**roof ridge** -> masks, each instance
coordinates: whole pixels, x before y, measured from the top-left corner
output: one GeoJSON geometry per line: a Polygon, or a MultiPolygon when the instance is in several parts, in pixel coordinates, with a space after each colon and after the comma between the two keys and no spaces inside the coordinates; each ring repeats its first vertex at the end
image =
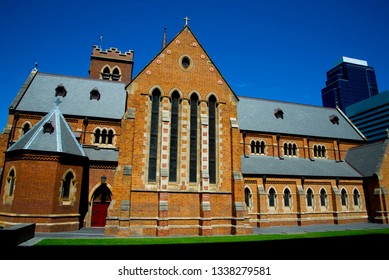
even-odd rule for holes
{"type": "Polygon", "coordinates": [[[111,83],[126,84],[128,83],[118,81],[114,81],[101,79],[96,79],[87,77],[71,75],[59,74],[52,73],[38,72],[37,74],[40,76],[46,76],[59,77],[75,79],[86,80],[101,82],[106,83],[111,83]]]}
{"type": "Polygon", "coordinates": [[[301,106],[305,106],[317,108],[322,108],[326,110],[336,111],[336,109],[334,108],[311,104],[302,103],[298,103],[290,101],[286,101],[280,100],[263,98],[259,97],[246,96],[238,95],[238,98],[241,99],[241,98],[246,99],[255,99],[259,101],[271,102],[275,102],[288,104],[301,106]]]}

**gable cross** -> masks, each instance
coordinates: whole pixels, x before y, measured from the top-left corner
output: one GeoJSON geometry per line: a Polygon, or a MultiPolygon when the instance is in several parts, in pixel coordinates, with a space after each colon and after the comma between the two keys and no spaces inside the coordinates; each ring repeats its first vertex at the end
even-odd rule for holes
{"type": "Polygon", "coordinates": [[[189,18],[187,16],[184,18],[185,22],[185,26],[189,25],[188,24],[189,18]]]}

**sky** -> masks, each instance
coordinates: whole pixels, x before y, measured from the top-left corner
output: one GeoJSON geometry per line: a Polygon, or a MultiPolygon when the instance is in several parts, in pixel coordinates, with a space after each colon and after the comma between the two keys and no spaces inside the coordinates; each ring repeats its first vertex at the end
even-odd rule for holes
{"type": "Polygon", "coordinates": [[[6,124],[9,106],[37,62],[38,72],[72,76],[87,77],[93,45],[101,45],[102,49],[117,48],[120,52],[134,51],[134,77],[161,51],[164,27],[166,28],[168,43],[181,31],[185,23],[184,18],[188,17],[191,30],[237,96],[248,96],[304,104],[322,106],[321,89],[325,87],[326,73],[344,56],[364,60],[375,69],[379,91],[389,90],[389,1],[385,0],[266,0],[201,0],[189,1],[169,0],[95,1],[83,0],[45,0],[0,0],[0,44],[1,48],[0,89],[0,132],[6,124]]]}

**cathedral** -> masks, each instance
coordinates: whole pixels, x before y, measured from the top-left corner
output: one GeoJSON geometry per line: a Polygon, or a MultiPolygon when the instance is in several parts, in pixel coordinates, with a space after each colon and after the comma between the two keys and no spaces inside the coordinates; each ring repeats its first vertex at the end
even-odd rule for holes
{"type": "Polygon", "coordinates": [[[5,227],[21,223],[35,223],[37,232],[73,231],[85,227],[103,227],[106,235],[123,236],[179,236],[243,235],[253,233],[253,228],[287,225],[339,224],[364,222],[389,223],[389,175],[388,140],[367,144],[367,139],[339,108],[331,108],[241,96],[232,89],[190,28],[187,23],[169,43],[164,38],[162,50],[133,78],[134,51],[122,52],[115,48],[103,49],[93,45],[90,60],[89,77],[78,77],[39,72],[36,68],[32,70],[9,106],[8,120],[0,136],[0,226],[5,227]]]}

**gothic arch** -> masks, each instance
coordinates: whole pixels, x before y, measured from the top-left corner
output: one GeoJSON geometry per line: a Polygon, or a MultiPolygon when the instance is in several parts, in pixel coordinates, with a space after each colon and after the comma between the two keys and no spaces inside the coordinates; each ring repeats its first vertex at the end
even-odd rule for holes
{"type": "Polygon", "coordinates": [[[109,80],[111,79],[111,72],[112,74],[111,67],[107,64],[106,64],[101,68],[100,75],[100,79],[109,80]]]}
{"type": "Polygon", "coordinates": [[[251,186],[246,185],[244,189],[244,191],[245,203],[248,209],[251,210],[253,205],[252,200],[252,191],[250,187],[251,186]]]}
{"type": "Polygon", "coordinates": [[[160,86],[159,85],[155,85],[151,87],[149,91],[149,95],[152,96],[154,91],[157,90],[159,90],[160,94],[160,97],[164,96],[164,92],[160,86]]]}
{"type": "Polygon", "coordinates": [[[198,103],[201,99],[201,95],[196,91],[194,90],[188,93],[188,98],[190,101],[195,94],[197,97],[197,99],[198,103]]]}
{"type": "Polygon", "coordinates": [[[112,190],[111,192],[112,187],[108,184],[103,182],[100,182],[93,187],[89,194],[89,199],[88,197],[89,205],[89,210],[90,216],[89,214],[88,224],[92,227],[104,227],[106,223],[106,219],[109,205],[112,199],[112,190]]]}
{"type": "MultiPolygon", "coordinates": [[[[90,191],[88,195],[88,202],[91,203],[93,196],[94,193],[97,189],[99,187],[103,184],[100,183],[102,182],[95,184],[90,191]]],[[[112,186],[108,183],[106,183],[106,185],[112,193],[112,186]]]]}
{"type": "Polygon", "coordinates": [[[211,92],[207,94],[206,99],[208,102],[209,100],[213,95],[216,101],[216,103],[217,105],[220,101],[216,93],[212,92],[211,92]]]}
{"type": "Polygon", "coordinates": [[[178,89],[178,88],[175,88],[171,89],[169,93],[169,97],[172,98],[174,93],[177,92],[179,95],[179,99],[182,99],[183,98],[183,94],[182,94],[181,90],[178,89]]]}
{"type": "Polygon", "coordinates": [[[308,187],[306,191],[306,201],[307,207],[315,208],[315,204],[314,193],[313,189],[310,187],[308,187]]]}
{"type": "Polygon", "coordinates": [[[59,197],[60,205],[74,205],[75,199],[76,201],[77,183],[77,177],[75,171],[71,168],[69,168],[63,173],[59,190],[59,197]]]}
{"type": "Polygon", "coordinates": [[[276,209],[278,205],[277,200],[277,193],[276,189],[272,184],[267,191],[268,197],[268,207],[271,208],[276,209]]]}
{"type": "Polygon", "coordinates": [[[13,166],[12,165],[8,172],[5,183],[4,191],[3,196],[3,204],[12,204],[13,199],[16,186],[16,182],[17,178],[16,173],[16,168],[13,166]]]}
{"type": "Polygon", "coordinates": [[[102,127],[98,126],[93,129],[93,133],[91,135],[93,144],[102,145],[115,145],[116,141],[116,136],[115,138],[116,133],[115,129],[110,127],[109,128],[105,127],[102,127]]]}
{"type": "Polygon", "coordinates": [[[19,130],[19,139],[29,130],[32,128],[32,123],[29,121],[24,121],[19,130]]]}
{"type": "Polygon", "coordinates": [[[287,208],[292,209],[293,207],[293,197],[292,192],[289,186],[285,186],[282,193],[283,197],[283,204],[282,204],[284,208],[287,208]]]}
{"type": "Polygon", "coordinates": [[[117,81],[121,81],[122,75],[121,69],[117,66],[114,66],[112,69],[111,75],[112,80],[117,81]]]}

